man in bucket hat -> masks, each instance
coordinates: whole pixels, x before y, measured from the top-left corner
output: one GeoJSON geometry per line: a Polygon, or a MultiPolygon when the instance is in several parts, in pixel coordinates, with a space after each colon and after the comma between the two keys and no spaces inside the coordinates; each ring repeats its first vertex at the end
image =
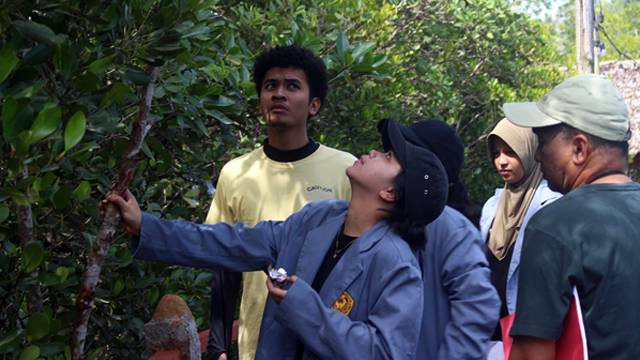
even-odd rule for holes
{"type": "Polygon", "coordinates": [[[134,197],[127,191],[124,197],[109,193],[103,205],[110,201],[119,208],[125,229],[135,236],[132,249],[136,258],[194,267],[222,267],[235,271],[261,270],[269,267],[282,268],[290,274],[283,285],[276,286],[269,278],[267,284],[270,297],[265,308],[256,359],[315,358],[394,359],[414,359],[422,319],[423,287],[419,267],[412,250],[424,246],[424,226],[439,216],[445,206],[447,195],[447,178],[443,166],[434,154],[405,140],[397,123],[387,120],[384,136],[390,144],[391,151],[383,153],[374,150],[358,159],[346,172],[352,187],[352,202],[332,200],[311,203],[284,221],[264,221],[251,228],[241,223],[201,225],[186,222],[162,220],[141,211],[134,197]]]}
{"type": "Polygon", "coordinates": [[[506,117],[516,125],[532,128],[540,139],[536,157],[551,188],[566,195],[538,212],[527,225],[523,247],[515,319],[510,334],[514,339],[510,359],[553,359],[556,355],[556,340],[563,335],[563,323],[576,289],[583,319],[589,358],[595,359],[640,359],[640,282],[638,276],[640,269],[640,185],[626,176],[629,129],[629,114],[621,95],[610,81],[595,75],[579,75],[566,80],[536,102],[503,104],[506,117]]]}

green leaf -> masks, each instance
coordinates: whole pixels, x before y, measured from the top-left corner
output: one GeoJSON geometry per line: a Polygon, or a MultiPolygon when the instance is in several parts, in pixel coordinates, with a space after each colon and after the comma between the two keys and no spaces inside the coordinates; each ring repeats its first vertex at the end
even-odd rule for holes
{"type": "Polygon", "coordinates": [[[37,65],[47,61],[54,51],[53,47],[44,43],[41,43],[31,49],[22,59],[22,65],[37,65]]]}
{"type": "Polygon", "coordinates": [[[203,25],[197,25],[182,35],[182,39],[209,33],[212,30],[208,27],[203,25]]]}
{"type": "Polygon", "coordinates": [[[1,206],[0,207],[0,223],[4,222],[8,217],[10,213],[9,209],[7,207],[1,206]]]}
{"type": "Polygon", "coordinates": [[[19,360],[37,360],[40,355],[40,349],[39,347],[35,345],[31,345],[26,348],[20,353],[19,360]]]}
{"type": "Polygon", "coordinates": [[[88,360],[94,360],[99,359],[99,356],[104,354],[104,347],[101,346],[91,351],[87,357],[88,360]]]}
{"type": "Polygon", "coordinates": [[[386,62],[387,58],[386,55],[376,55],[378,56],[374,57],[374,61],[372,65],[372,68],[376,68],[382,65],[386,62]]]}
{"type": "Polygon", "coordinates": [[[57,209],[64,209],[68,207],[73,194],[74,189],[68,185],[64,185],[55,193],[52,200],[54,205],[57,209]]]}
{"type": "Polygon", "coordinates": [[[115,104],[121,104],[123,101],[125,96],[130,93],[129,87],[122,83],[115,83],[112,87],[107,93],[102,100],[100,104],[101,107],[106,108],[111,106],[115,104]]]}
{"type": "Polygon", "coordinates": [[[199,202],[197,200],[189,198],[190,197],[185,196],[181,197],[189,204],[189,207],[194,208],[199,206],[199,202]]]}
{"type": "Polygon", "coordinates": [[[109,55],[111,56],[106,56],[98,59],[94,61],[89,65],[88,70],[92,73],[96,74],[97,75],[102,74],[112,62],[114,55],[109,55]]]}
{"type": "Polygon", "coordinates": [[[64,343],[58,342],[49,342],[51,343],[47,343],[39,345],[40,347],[40,356],[45,357],[49,357],[60,353],[64,351],[65,345],[64,343]]]}
{"type": "Polygon", "coordinates": [[[91,189],[90,185],[88,181],[82,181],[73,191],[73,195],[77,200],[81,201],[86,199],[89,197],[91,189]]]}
{"type": "Polygon", "coordinates": [[[217,97],[216,101],[213,102],[213,105],[217,107],[227,107],[232,105],[235,104],[235,101],[225,96],[221,95],[217,97]]]}
{"type": "Polygon", "coordinates": [[[16,115],[18,108],[18,102],[14,98],[8,97],[3,104],[2,113],[3,137],[5,141],[9,142],[15,137],[16,127],[16,115]]]}
{"type": "Polygon", "coordinates": [[[43,246],[40,242],[30,242],[23,251],[22,256],[22,269],[25,273],[29,273],[33,271],[40,265],[44,258],[45,254],[43,246]]]}
{"type": "Polygon", "coordinates": [[[147,141],[143,142],[141,148],[144,154],[151,159],[155,160],[154,154],[153,153],[146,142],[147,141]]]}
{"type": "Polygon", "coordinates": [[[40,80],[35,83],[22,89],[19,93],[17,93],[14,97],[18,99],[23,98],[30,98],[32,97],[39,92],[46,83],[46,81],[44,80],[40,80]]]}
{"type": "Polygon", "coordinates": [[[70,273],[69,269],[66,267],[61,266],[57,268],[56,267],[55,273],[60,279],[61,282],[64,282],[66,280],[70,273]]]}
{"type": "Polygon", "coordinates": [[[125,71],[125,77],[135,84],[138,85],[145,85],[149,83],[150,79],[149,75],[143,71],[137,70],[133,70],[129,69],[125,71]]]}
{"type": "Polygon", "coordinates": [[[84,113],[81,111],[77,111],[71,118],[68,122],[66,126],[64,136],[65,148],[65,152],[67,151],[77,144],[78,144],[84,135],[86,128],[86,119],[84,113]]]}
{"type": "Polygon", "coordinates": [[[44,312],[32,314],[29,318],[27,325],[27,334],[31,339],[36,340],[41,339],[49,333],[51,320],[50,315],[44,312]]]}
{"type": "Polygon", "coordinates": [[[118,296],[121,293],[125,286],[124,282],[120,279],[117,279],[113,285],[112,289],[112,293],[114,296],[118,296]]]}
{"type": "Polygon", "coordinates": [[[15,341],[17,339],[24,333],[24,329],[17,329],[12,331],[5,336],[1,339],[0,340],[0,352],[2,352],[3,348],[8,345],[15,341]]]}
{"type": "Polygon", "coordinates": [[[20,34],[32,40],[45,43],[49,45],[56,45],[62,43],[64,37],[56,35],[50,28],[44,25],[31,21],[24,21],[19,20],[12,22],[20,34]]]}
{"type": "Polygon", "coordinates": [[[11,44],[6,44],[0,51],[0,83],[2,83],[9,75],[13,70],[19,61],[11,44]]]}
{"type": "Polygon", "coordinates": [[[363,55],[370,50],[375,46],[375,44],[371,42],[367,42],[367,43],[360,44],[353,50],[352,55],[353,59],[354,59],[358,62],[360,62],[363,55]]]}
{"type": "Polygon", "coordinates": [[[233,121],[226,116],[226,115],[219,111],[214,109],[204,109],[204,111],[207,115],[211,116],[224,124],[228,125],[233,124],[233,121]]]}
{"type": "Polygon", "coordinates": [[[349,44],[348,39],[344,32],[339,32],[336,42],[336,46],[338,53],[339,57],[344,60],[344,55],[346,51],[349,47],[349,44]]]}
{"type": "Polygon", "coordinates": [[[48,136],[56,130],[61,119],[61,109],[54,103],[49,102],[45,104],[32,125],[31,130],[31,135],[29,140],[29,144],[32,144],[48,136]]]}

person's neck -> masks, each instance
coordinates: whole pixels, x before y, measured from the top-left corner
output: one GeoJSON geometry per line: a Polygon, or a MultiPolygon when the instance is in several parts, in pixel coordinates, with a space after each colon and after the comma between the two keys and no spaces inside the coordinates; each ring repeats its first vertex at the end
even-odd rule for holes
{"type": "Polygon", "coordinates": [[[309,141],[306,126],[301,127],[283,128],[270,126],[267,131],[268,139],[268,144],[275,149],[283,151],[299,149],[306,145],[309,141]]]}
{"type": "Polygon", "coordinates": [[[349,236],[358,237],[364,233],[385,217],[385,213],[379,209],[385,208],[385,204],[383,204],[370,197],[359,196],[358,192],[354,190],[352,193],[352,197],[349,206],[344,226],[344,234],[349,236]]]}
{"type": "Polygon", "coordinates": [[[625,160],[618,156],[615,157],[607,154],[600,154],[591,159],[586,165],[583,171],[577,176],[572,189],[576,189],[580,186],[590,184],[620,184],[628,182],[632,180],[625,174],[627,166],[625,160]]]}

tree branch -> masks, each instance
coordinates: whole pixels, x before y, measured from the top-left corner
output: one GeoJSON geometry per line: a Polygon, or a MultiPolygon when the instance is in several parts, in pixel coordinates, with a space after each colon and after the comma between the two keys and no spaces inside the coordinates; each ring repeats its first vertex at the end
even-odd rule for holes
{"type": "MultiPolygon", "coordinates": [[[[108,204],[94,244],[87,259],[87,264],[76,303],[76,315],[72,337],[72,359],[78,360],[83,357],[85,343],[91,310],[94,306],[94,295],[96,286],[98,282],[104,258],[111,244],[120,222],[120,214],[114,205],[108,204]]],[[[133,126],[129,146],[122,160],[117,181],[114,186],[113,190],[121,194],[125,192],[132,178],[136,163],[136,158],[142,146],[146,134],[151,126],[147,120],[150,109],[159,68],[152,68],[149,72],[150,80],[145,89],[144,95],[139,105],[137,120],[133,126]]]]}

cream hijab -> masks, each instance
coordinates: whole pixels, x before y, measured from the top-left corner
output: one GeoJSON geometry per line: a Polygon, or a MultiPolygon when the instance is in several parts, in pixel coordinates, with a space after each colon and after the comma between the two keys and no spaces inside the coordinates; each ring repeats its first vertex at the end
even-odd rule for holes
{"type": "Polygon", "coordinates": [[[524,171],[523,179],[515,187],[506,183],[500,197],[496,214],[489,233],[488,248],[498,260],[504,259],[510,248],[515,242],[519,232],[523,220],[536,191],[543,177],[540,166],[534,159],[538,143],[537,137],[530,128],[524,128],[516,126],[506,119],[502,119],[488,136],[487,141],[490,157],[493,163],[492,148],[494,137],[499,137],[517,154],[524,171]]]}

